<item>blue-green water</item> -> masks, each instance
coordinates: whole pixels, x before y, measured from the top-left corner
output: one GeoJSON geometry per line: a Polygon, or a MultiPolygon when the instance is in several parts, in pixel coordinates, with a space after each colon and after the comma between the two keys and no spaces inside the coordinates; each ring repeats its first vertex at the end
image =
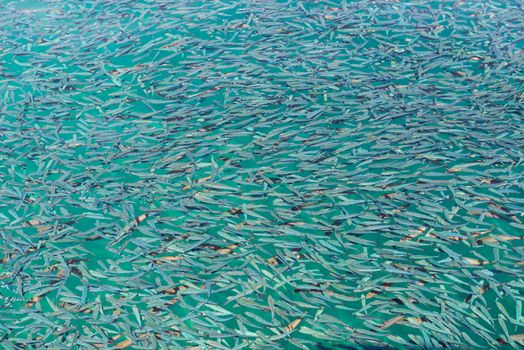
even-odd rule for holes
{"type": "Polygon", "coordinates": [[[426,349],[519,348],[524,345],[523,294],[524,127],[522,110],[524,13],[521,1],[207,1],[0,1],[0,237],[2,261],[0,268],[0,344],[5,349],[336,349],[382,347],[426,349]]]}

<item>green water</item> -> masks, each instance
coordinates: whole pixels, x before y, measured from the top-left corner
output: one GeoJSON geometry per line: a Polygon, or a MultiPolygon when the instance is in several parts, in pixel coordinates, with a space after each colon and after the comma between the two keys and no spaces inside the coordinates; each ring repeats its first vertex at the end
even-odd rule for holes
{"type": "Polygon", "coordinates": [[[337,349],[378,347],[405,348],[520,348],[524,339],[523,298],[524,127],[522,109],[523,74],[522,5],[520,1],[220,1],[34,1],[0,1],[0,99],[0,237],[2,261],[0,268],[0,343],[5,349],[158,349],[337,349]]]}

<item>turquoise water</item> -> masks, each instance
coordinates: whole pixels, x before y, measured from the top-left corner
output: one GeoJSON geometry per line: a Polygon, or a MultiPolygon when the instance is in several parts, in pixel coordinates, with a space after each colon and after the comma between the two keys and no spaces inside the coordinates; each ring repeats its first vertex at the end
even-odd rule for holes
{"type": "Polygon", "coordinates": [[[5,349],[334,349],[365,348],[426,349],[521,348],[524,340],[523,300],[524,155],[522,2],[516,1],[465,1],[176,1],[0,1],[0,99],[0,237],[2,262],[0,266],[0,343],[5,349]]]}

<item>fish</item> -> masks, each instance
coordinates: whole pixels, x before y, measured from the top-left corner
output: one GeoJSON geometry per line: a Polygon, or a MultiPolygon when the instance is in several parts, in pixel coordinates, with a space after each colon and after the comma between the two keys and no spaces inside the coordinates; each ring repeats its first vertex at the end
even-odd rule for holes
{"type": "Polygon", "coordinates": [[[0,315],[8,348],[67,346],[73,348],[308,348],[357,347],[495,348],[521,345],[521,291],[523,190],[521,53],[522,9],[518,2],[401,2],[332,1],[203,3],[183,1],[172,7],[167,1],[110,3],[97,1],[41,4],[14,2],[1,4],[0,129],[0,293],[5,306],[0,315]]]}

